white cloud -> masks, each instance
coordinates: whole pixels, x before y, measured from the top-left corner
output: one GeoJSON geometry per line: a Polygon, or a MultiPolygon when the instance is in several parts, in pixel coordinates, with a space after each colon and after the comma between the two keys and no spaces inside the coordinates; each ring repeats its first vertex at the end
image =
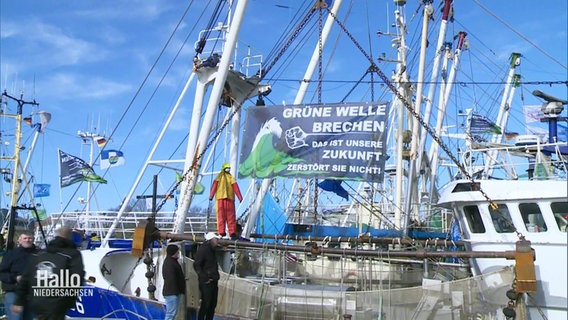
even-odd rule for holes
{"type": "Polygon", "coordinates": [[[110,80],[98,77],[94,77],[69,73],[57,73],[45,79],[42,84],[43,88],[42,92],[47,93],[52,96],[59,96],[60,98],[69,97],[69,99],[93,99],[100,100],[105,99],[123,94],[132,90],[131,85],[118,82],[114,82],[110,80]]]}
{"type": "Polygon", "coordinates": [[[106,51],[95,44],[81,38],[75,37],[59,27],[51,25],[38,21],[33,21],[30,25],[30,32],[34,35],[28,39],[35,42],[39,45],[45,45],[44,47],[47,52],[42,52],[45,54],[50,54],[56,64],[61,65],[72,65],[85,62],[96,61],[104,57],[106,51]]]}
{"type": "Polygon", "coordinates": [[[49,24],[37,19],[32,19],[23,24],[16,26],[10,22],[2,22],[2,37],[3,41],[11,41],[16,49],[7,52],[3,52],[3,60],[18,59],[25,57],[26,64],[21,66],[27,66],[27,69],[36,70],[42,67],[46,67],[51,69],[56,67],[73,65],[101,60],[107,55],[107,50],[100,46],[94,43],[77,36],[73,35],[72,31],[65,30],[61,27],[49,24]]]}
{"type": "Polygon", "coordinates": [[[87,19],[100,20],[137,20],[139,19],[153,21],[165,12],[171,10],[171,6],[162,1],[123,1],[110,6],[96,6],[92,8],[77,11],[76,14],[87,19]]]}

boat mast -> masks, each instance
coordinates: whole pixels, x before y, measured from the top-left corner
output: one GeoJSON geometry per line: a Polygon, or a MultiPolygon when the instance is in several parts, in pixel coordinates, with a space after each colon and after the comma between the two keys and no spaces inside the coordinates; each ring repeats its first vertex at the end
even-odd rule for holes
{"type": "MultiPolygon", "coordinates": [[[[45,128],[45,127],[49,122],[51,118],[51,114],[44,111],[37,112],[39,113],[42,118],[41,124],[40,122],[40,127],[36,129],[33,140],[30,147],[28,152],[28,156],[25,163],[23,167],[23,173],[27,172],[33,153],[35,150],[36,145],[40,134],[44,132],[45,128]],[[45,120],[43,120],[44,118],[45,116],[45,120]]],[[[24,178],[24,174],[22,174],[22,180],[25,181],[24,178]]]]}
{"type": "MultiPolygon", "coordinates": [[[[23,106],[26,105],[38,106],[38,103],[34,101],[23,101],[23,93],[19,99],[4,92],[2,96],[13,100],[17,102],[17,109],[16,114],[9,114],[2,112],[1,116],[15,119],[16,125],[16,130],[14,144],[14,152],[12,156],[7,156],[1,155],[0,160],[7,160],[13,162],[13,168],[11,181],[10,202],[10,210],[7,222],[7,226],[8,230],[6,242],[6,249],[11,250],[14,246],[15,223],[17,214],[20,185],[21,186],[19,169],[21,165],[20,160],[21,142],[22,134],[21,130],[22,126],[22,120],[23,106]]],[[[2,233],[4,235],[6,224],[2,227],[2,233]]],[[[25,175],[24,171],[21,175],[25,175]]]]}
{"type": "Polygon", "coordinates": [[[211,95],[209,99],[202,125],[197,145],[193,154],[193,158],[188,176],[192,178],[182,190],[181,202],[176,212],[173,233],[184,233],[186,215],[193,197],[193,191],[202,161],[202,155],[206,149],[214,118],[230,68],[233,52],[244,16],[248,0],[240,0],[237,3],[231,28],[229,29],[223,55],[220,58],[218,70],[216,74],[211,95]]]}
{"type": "MultiPolygon", "coordinates": [[[[419,123],[418,119],[413,119],[413,117],[409,117],[409,125],[411,122],[411,147],[409,155],[409,160],[410,160],[407,184],[407,199],[405,207],[405,212],[407,213],[405,226],[409,224],[410,218],[410,213],[413,212],[415,216],[419,216],[417,210],[411,210],[412,199],[412,195],[416,193],[417,185],[414,178],[419,168],[415,168],[415,166],[421,167],[419,163],[415,165],[416,157],[416,153],[418,148],[419,130],[419,123]]],[[[415,114],[420,114],[420,112],[423,96],[424,80],[424,76],[426,56],[426,51],[428,44],[428,37],[427,39],[429,23],[434,11],[430,1],[425,1],[426,3],[423,13],[423,22],[421,40],[419,65],[414,110],[415,114]]]]}
{"type": "MultiPolygon", "coordinates": [[[[218,109],[219,102],[231,67],[231,57],[236,47],[236,41],[246,6],[248,2],[243,0],[237,3],[234,16],[233,29],[221,24],[214,28],[201,32],[213,31],[228,32],[227,38],[216,39],[225,43],[217,66],[202,67],[199,56],[194,57],[194,69],[166,122],[144,165],[112,225],[101,245],[106,245],[117,227],[120,220],[123,215],[129,199],[133,196],[137,186],[140,182],[149,164],[156,164],[165,162],[158,160],[152,160],[157,149],[163,138],[191,83],[197,74],[197,79],[185,159],[169,161],[183,163],[184,178],[180,184],[180,201],[175,213],[175,222],[173,232],[183,232],[186,218],[193,196],[193,192],[201,167],[204,153],[208,143],[214,118],[218,109]],[[208,89],[213,83],[213,87],[204,117],[201,116],[205,96],[208,89]]],[[[210,52],[212,56],[216,52],[210,52]]],[[[203,40],[200,36],[199,42],[203,40]]]]}
{"type": "MultiPolygon", "coordinates": [[[[453,63],[446,83],[441,91],[437,116],[437,120],[435,129],[436,137],[441,135],[444,118],[456,75],[456,73],[459,67],[461,54],[465,45],[466,33],[462,31],[458,35],[458,42],[453,59],[453,63]]],[[[433,141],[429,151],[430,167],[430,190],[429,194],[433,203],[437,201],[436,186],[436,179],[437,167],[439,156],[438,150],[439,146],[437,142],[433,141]]],[[[423,193],[427,191],[422,188],[423,193]]]]}
{"type": "MultiPolygon", "coordinates": [[[[94,161],[94,145],[101,137],[101,135],[90,132],[84,132],[79,130],[77,133],[84,143],[89,141],[89,165],[92,169],[94,161]]],[[[91,197],[93,196],[92,189],[92,182],[87,180],[87,187],[86,200],[84,200],[85,208],[85,213],[82,218],[83,221],[79,221],[79,228],[88,229],[88,224],[90,220],[90,207],[91,197]]],[[[100,228],[97,228],[100,233],[100,228]]]]}
{"type": "Polygon", "coordinates": [[[404,124],[405,107],[403,101],[399,100],[399,95],[407,98],[407,101],[410,101],[411,91],[411,87],[406,70],[406,46],[405,35],[407,31],[404,19],[399,10],[395,10],[395,17],[396,25],[399,30],[397,37],[393,39],[393,46],[396,46],[398,51],[397,60],[396,72],[393,76],[393,82],[397,84],[397,89],[398,93],[393,93],[393,104],[397,113],[397,128],[396,139],[397,143],[396,150],[396,171],[395,182],[396,186],[395,193],[395,209],[394,224],[397,229],[402,229],[402,206],[404,202],[403,195],[403,186],[404,170],[403,166],[404,138],[405,135],[404,124]]]}
{"type": "MultiPolygon", "coordinates": [[[[501,130],[501,134],[492,135],[491,142],[495,144],[501,143],[505,132],[506,126],[510,112],[511,105],[515,90],[520,84],[520,74],[515,74],[516,68],[521,62],[521,53],[512,53],[510,59],[510,67],[500,106],[498,115],[496,120],[496,124],[501,130]]],[[[496,162],[498,150],[491,150],[488,155],[484,172],[486,178],[490,178],[494,170],[493,166],[496,162]]]]}
{"type": "Polygon", "coordinates": [[[164,136],[170,124],[173,120],[178,109],[193,79],[195,74],[192,73],[185,85],[179,97],[163,127],[145,162],[130,190],[120,208],[115,219],[109,229],[101,244],[102,247],[106,247],[108,243],[124,214],[126,209],[136,190],[136,189],[145,173],[145,172],[149,165],[156,162],[152,160],[156,151],[164,136]]]}
{"type": "MultiPolygon", "coordinates": [[[[452,0],[445,0],[441,24],[438,36],[437,44],[435,48],[436,52],[433,61],[430,79],[423,118],[425,123],[429,123],[431,114],[432,106],[434,99],[436,84],[438,79],[440,62],[442,55],[445,51],[444,40],[446,35],[449,17],[452,6],[452,0]]],[[[419,145],[416,151],[410,153],[416,156],[416,158],[411,160],[409,167],[409,174],[407,191],[409,191],[405,205],[406,212],[410,212],[412,202],[418,199],[418,195],[411,192],[413,190],[417,190],[417,173],[420,172],[423,164],[423,159],[427,136],[427,132],[423,127],[420,131],[419,145]]],[[[416,98],[417,102],[416,110],[420,110],[420,105],[417,103],[421,103],[423,98],[421,94],[418,94],[416,98]]],[[[416,127],[419,122],[415,122],[416,127]]],[[[425,17],[427,12],[425,8],[425,17]]],[[[415,139],[413,136],[413,142],[415,139]]]]}

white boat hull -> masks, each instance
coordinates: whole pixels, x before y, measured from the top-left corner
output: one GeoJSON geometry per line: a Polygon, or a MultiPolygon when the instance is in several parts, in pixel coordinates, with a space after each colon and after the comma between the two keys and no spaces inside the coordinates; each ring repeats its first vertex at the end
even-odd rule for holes
{"type": "MultiPolygon", "coordinates": [[[[553,212],[553,208],[566,207],[565,205],[551,205],[555,204],[565,204],[568,198],[567,182],[559,180],[538,181],[534,180],[515,181],[505,180],[483,180],[476,181],[491,200],[506,208],[515,229],[529,241],[536,254],[535,267],[538,293],[532,295],[535,299],[528,299],[527,304],[532,319],[541,319],[541,311],[550,319],[564,319],[568,316],[567,282],[567,238],[565,221],[560,216],[565,216],[568,212],[553,212]],[[540,228],[533,225],[526,208],[540,209],[540,228]]],[[[496,216],[490,212],[488,200],[478,191],[467,191],[465,186],[472,183],[468,181],[463,180],[449,183],[441,194],[439,205],[453,210],[457,217],[464,233],[464,239],[472,251],[496,251],[515,250],[515,243],[520,239],[511,227],[510,232],[499,231],[499,225],[495,223],[496,216]],[[471,207],[476,207],[481,221],[473,217],[475,210],[471,207]]],[[[483,274],[493,271],[503,266],[511,265],[512,261],[500,259],[471,259],[475,274],[483,274]]]]}

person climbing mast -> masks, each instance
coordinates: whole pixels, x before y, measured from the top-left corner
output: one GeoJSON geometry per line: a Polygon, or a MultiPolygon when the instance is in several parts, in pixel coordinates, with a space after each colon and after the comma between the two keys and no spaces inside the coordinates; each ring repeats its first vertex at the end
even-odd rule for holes
{"type": "Polygon", "coordinates": [[[215,196],[216,200],[216,204],[217,220],[218,234],[225,236],[226,224],[230,236],[232,238],[236,237],[236,228],[235,199],[235,195],[242,203],[242,196],[238,184],[230,172],[231,168],[228,163],[224,163],[221,171],[215,179],[211,188],[209,199],[211,202],[215,196]]]}

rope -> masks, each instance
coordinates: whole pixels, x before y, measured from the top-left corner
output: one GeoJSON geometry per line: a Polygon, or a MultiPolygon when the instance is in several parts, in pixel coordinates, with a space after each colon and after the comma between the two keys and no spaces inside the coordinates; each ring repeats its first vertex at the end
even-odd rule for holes
{"type": "MultiPolygon", "coordinates": [[[[156,67],[158,63],[166,51],[174,36],[177,31],[182,25],[183,21],[195,1],[192,0],[188,5],[165,44],[163,46],[159,54],[154,61],[154,62],[146,74],[143,80],[137,89],[134,95],[121,115],[117,123],[109,135],[108,140],[111,140],[118,128],[125,118],[130,109],[133,107],[135,101],[141,93],[143,88],[149,80],[150,76],[156,67]]],[[[134,131],[143,114],[149,105],[150,102],[155,95],[158,89],[164,80],[166,75],[182,52],[183,47],[181,47],[176,54],[173,60],[168,67],[168,68],[156,86],[150,97],[135,121],[131,126],[123,141],[127,141],[134,131]]],[[[77,184],[77,186],[67,202],[60,212],[65,212],[79,191],[83,181],[82,181],[77,184]]],[[[92,193],[86,201],[90,201],[90,197],[94,195],[99,186],[97,183],[93,188],[92,193]]],[[[95,162],[100,156],[101,152],[94,159],[95,162]]],[[[61,214],[58,218],[57,222],[61,221],[61,214]]],[[[104,178],[108,170],[101,176],[104,178]]],[[[120,150],[124,145],[124,143],[119,146],[120,150]]],[[[52,228],[47,232],[51,232],[52,228]]],[[[55,225],[53,222],[51,226],[55,225]]]]}
{"type": "MultiPolygon", "coordinates": [[[[490,207],[497,211],[498,210],[498,206],[476,182],[473,176],[469,174],[464,166],[449,149],[449,148],[434,131],[424,120],[421,116],[413,107],[411,102],[402,94],[382,71],[380,68],[376,67],[376,71],[379,77],[383,80],[385,84],[396,96],[403,104],[407,110],[420,124],[445,153],[467,179],[471,181],[473,188],[480,192],[485,199],[489,202],[490,207]]],[[[326,8],[330,14],[354,44],[373,66],[376,66],[372,58],[362,47],[341,21],[339,21],[335,15],[327,8],[326,8]]],[[[524,237],[520,232],[516,231],[517,235],[520,239],[524,239],[524,237]]]]}
{"type": "Polygon", "coordinates": [[[538,304],[536,300],[531,294],[527,293],[527,296],[528,298],[531,302],[537,309],[539,313],[543,320],[547,320],[549,318],[547,318],[539,304],[538,304]]]}
{"type": "Polygon", "coordinates": [[[484,6],[477,0],[474,0],[475,3],[484,10],[500,22],[502,23],[508,28],[524,40],[526,41],[553,61],[564,68],[564,69],[568,69],[568,67],[548,53],[536,44],[522,34],[516,30],[510,25],[502,19],[500,18],[484,6]]]}
{"type": "Polygon", "coordinates": [[[211,16],[209,21],[206,27],[206,31],[203,35],[203,37],[199,39],[198,44],[198,45],[195,49],[196,55],[201,54],[205,46],[206,42],[210,35],[213,28],[213,25],[218,21],[221,11],[222,6],[224,5],[226,1],[222,0],[218,0],[217,4],[213,13],[211,16]]]}

